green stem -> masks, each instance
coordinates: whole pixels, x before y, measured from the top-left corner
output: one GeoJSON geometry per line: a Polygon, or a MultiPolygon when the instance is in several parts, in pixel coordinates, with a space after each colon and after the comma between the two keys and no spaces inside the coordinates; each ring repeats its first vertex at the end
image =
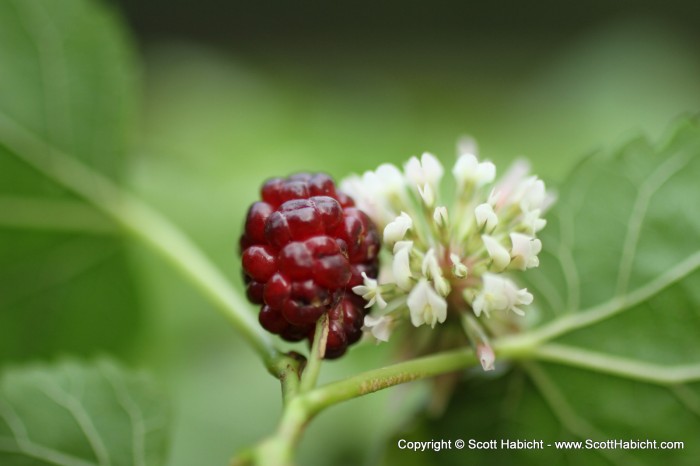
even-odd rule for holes
{"type": "Polygon", "coordinates": [[[475,354],[471,349],[459,349],[407,361],[362,373],[337,382],[330,383],[317,388],[301,396],[308,411],[312,416],[332,405],[397,385],[459,370],[474,365],[477,361],[475,354]]]}
{"type": "Polygon", "coordinates": [[[300,391],[300,375],[306,362],[305,358],[297,353],[293,352],[277,358],[275,370],[271,372],[277,376],[281,384],[283,399],[285,405],[291,401],[300,391]]]}
{"type": "Polygon", "coordinates": [[[287,404],[275,436],[269,438],[258,445],[255,456],[260,466],[280,466],[292,464],[293,453],[307,423],[315,416],[326,408],[345,401],[404,383],[466,368],[476,363],[476,357],[471,349],[460,349],[399,363],[379,369],[373,370],[336,382],[319,387],[307,392],[302,392],[287,404]]]}
{"type": "Polygon", "coordinates": [[[92,204],[132,235],[139,239],[169,262],[209,299],[243,336],[250,345],[260,354],[269,370],[275,375],[279,375],[277,366],[280,356],[272,346],[271,341],[250,313],[244,311],[249,308],[247,303],[233,288],[218,268],[210,262],[191,240],[166,218],[146,204],[122,190],[109,179],[72,157],[51,146],[29,131],[17,124],[5,115],[0,113],[0,140],[15,156],[41,173],[79,195],[92,204]]]}
{"type": "MultiPolygon", "coordinates": [[[[335,382],[324,385],[306,392],[301,391],[286,403],[282,418],[275,434],[258,445],[255,449],[256,464],[263,466],[278,466],[291,465],[293,461],[293,453],[305,427],[311,419],[325,409],[336,404],[404,383],[423,379],[464,369],[479,363],[475,354],[471,349],[466,348],[441,353],[403,362],[366,372],[335,382]]],[[[526,359],[532,355],[532,347],[511,345],[497,352],[499,357],[514,359],[526,359]]]]}
{"type": "Polygon", "coordinates": [[[314,338],[309,360],[307,366],[303,371],[300,388],[300,392],[307,392],[316,386],[321,367],[321,363],[325,355],[327,341],[329,329],[329,318],[327,312],[317,321],[314,338]]]}
{"type": "Polygon", "coordinates": [[[475,317],[469,312],[463,312],[461,316],[461,321],[463,329],[474,348],[480,344],[490,346],[490,341],[484,330],[475,317]]]}
{"type": "Polygon", "coordinates": [[[679,263],[654,279],[622,296],[616,296],[607,301],[583,310],[570,311],[529,332],[501,338],[498,343],[499,348],[505,349],[512,347],[529,347],[533,349],[547,342],[579,329],[585,328],[629,310],[665,289],[671,286],[700,268],[700,251],[696,251],[679,263]]]}

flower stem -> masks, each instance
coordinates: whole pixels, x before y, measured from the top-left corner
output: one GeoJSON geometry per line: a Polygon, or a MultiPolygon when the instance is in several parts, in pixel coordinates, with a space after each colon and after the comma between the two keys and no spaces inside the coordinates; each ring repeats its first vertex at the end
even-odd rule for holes
{"type": "Polygon", "coordinates": [[[285,466],[293,464],[293,453],[308,422],[324,409],[339,403],[397,385],[463,369],[476,364],[477,360],[473,351],[469,349],[460,349],[399,363],[378,369],[368,371],[346,379],[321,386],[305,392],[301,391],[287,402],[276,433],[256,446],[253,451],[245,450],[234,460],[234,464],[248,464],[241,461],[250,458],[252,453],[256,461],[252,463],[262,466],[285,466]]]}
{"type": "Polygon", "coordinates": [[[325,355],[327,341],[329,329],[329,318],[327,312],[317,321],[312,348],[310,354],[309,361],[306,368],[304,369],[299,389],[301,393],[307,392],[315,387],[317,382],[322,360],[325,355]]]}
{"type": "Polygon", "coordinates": [[[476,357],[472,349],[460,349],[411,360],[372,370],[335,382],[319,387],[301,396],[309,412],[313,415],[332,405],[397,385],[463,369],[477,363],[476,357]]]}
{"type": "Polygon", "coordinates": [[[285,406],[293,399],[297,396],[300,391],[300,383],[302,370],[306,361],[303,356],[295,352],[292,352],[285,355],[281,355],[275,359],[276,365],[272,372],[280,381],[283,399],[285,406]]]}

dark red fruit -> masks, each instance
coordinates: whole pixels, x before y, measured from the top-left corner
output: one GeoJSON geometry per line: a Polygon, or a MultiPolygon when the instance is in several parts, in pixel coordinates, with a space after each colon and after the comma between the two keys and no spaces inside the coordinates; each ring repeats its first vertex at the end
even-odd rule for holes
{"type": "Polygon", "coordinates": [[[326,359],[337,358],[346,352],[347,347],[360,339],[366,304],[362,298],[352,293],[351,288],[362,283],[362,272],[373,278],[377,277],[380,237],[375,226],[366,214],[355,207],[351,197],[336,190],[333,180],[326,174],[299,173],[286,178],[274,178],[267,181],[261,189],[262,201],[255,202],[249,209],[240,243],[247,295],[251,302],[262,305],[258,320],[265,329],[289,341],[312,340],[316,322],[327,312],[329,316],[329,333],[326,348],[326,359]]]}

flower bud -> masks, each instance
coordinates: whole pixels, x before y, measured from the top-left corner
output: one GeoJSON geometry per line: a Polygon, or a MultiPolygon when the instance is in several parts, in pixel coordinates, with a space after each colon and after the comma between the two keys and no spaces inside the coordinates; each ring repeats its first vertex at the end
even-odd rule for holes
{"type": "Polygon", "coordinates": [[[482,367],[484,371],[491,371],[495,370],[495,365],[494,367],[495,359],[495,355],[492,348],[487,344],[477,344],[477,348],[476,352],[482,367]]]}
{"type": "Polygon", "coordinates": [[[435,197],[433,189],[429,183],[425,183],[422,187],[419,185],[417,186],[419,194],[424,204],[428,208],[432,208],[435,202],[435,197]]]}
{"type": "Polygon", "coordinates": [[[375,317],[367,314],[364,318],[364,323],[363,330],[371,333],[374,338],[379,341],[388,342],[391,333],[393,329],[394,319],[390,316],[375,317]]]}
{"type": "Polygon", "coordinates": [[[397,217],[385,227],[383,234],[385,244],[393,244],[399,241],[403,240],[408,230],[412,228],[413,224],[412,218],[406,212],[401,212],[401,215],[397,217]]]}
{"type": "Polygon", "coordinates": [[[453,175],[457,183],[460,188],[466,184],[473,183],[476,187],[480,187],[493,181],[495,177],[496,172],[494,164],[488,161],[480,163],[474,154],[468,153],[460,155],[452,170],[453,175]]]}
{"type": "Polygon", "coordinates": [[[494,311],[506,311],[510,310],[519,315],[524,315],[524,312],[517,306],[531,304],[533,300],[533,296],[525,289],[518,289],[512,281],[498,274],[488,273],[483,274],[483,288],[473,301],[472,307],[477,317],[483,312],[488,316],[494,311]]]}
{"type": "Polygon", "coordinates": [[[455,277],[460,278],[464,278],[468,275],[468,270],[467,266],[462,263],[460,257],[453,253],[449,255],[452,265],[452,273],[455,277]]]}
{"type": "Polygon", "coordinates": [[[511,261],[511,257],[506,248],[499,243],[496,239],[488,235],[482,235],[481,237],[483,242],[492,261],[492,265],[491,269],[495,272],[503,271],[511,261]]]}
{"type": "Polygon", "coordinates": [[[411,157],[404,167],[405,176],[408,181],[415,186],[421,186],[427,183],[433,187],[437,186],[443,175],[444,170],[439,162],[432,154],[425,152],[421,157],[420,161],[415,157],[411,157]]]}
{"type": "Polygon", "coordinates": [[[512,244],[510,255],[512,258],[511,267],[523,270],[536,267],[539,265],[539,260],[537,254],[541,251],[542,247],[541,241],[523,234],[517,233],[511,233],[510,236],[512,244]]]}
{"type": "Polygon", "coordinates": [[[475,214],[477,225],[481,228],[485,228],[486,231],[489,232],[493,231],[496,227],[498,223],[498,218],[492,207],[490,203],[482,203],[475,208],[475,214]]]}
{"type": "Polygon", "coordinates": [[[435,208],[433,215],[433,219],[438,228],[446,228],[449,223],[448,212],[446,206],[439,206],[435,208]]]}
{"type": "Polygon", "coordinates": [[[394,247],[394,257],[392,265],[392,271],[394,280],[398,287],[405,291],[411,290],[413,284],[412,280],[412,274],[410,266],[410,253],[413,246],[413,241],[398,241],[394,247]]]}

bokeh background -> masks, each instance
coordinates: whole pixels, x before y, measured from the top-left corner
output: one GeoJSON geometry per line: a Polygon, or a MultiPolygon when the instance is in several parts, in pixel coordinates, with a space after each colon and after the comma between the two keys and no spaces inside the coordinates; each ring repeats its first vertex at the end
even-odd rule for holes
{"type": "MultiPolygon", "coordinates": [[[[338,178],[388,162],[400,163],[412,155],[431,150],[448,165],[454,160],[456,139],[468,133],[477,139],[481,153],[502,168],[518,155],[529,157],[537,174],[555,185],[581,157],[602,147],[613,147],[642,132],[657,138],[674,118],[700,110],[700,6],[695,2],[434,2],[241,2],[162,0],[123,0],[110,2],[122,14],[141,68],[139,139],[124,176],[124,185],[158,208],[188,233],[240,288],[240,275],[236,246],[245,211],[265,178],[301,170],[326,171],[338,178]]],[[[136,276],[136,294],[115,293],[107,298],[126,315],[114,338],[50,345],[4,358],[18,360],[69,353],[88,354],[108,352],[157,372],[174,400],[175,423],[170,465],[181,466],[225,464],[235,450],[257,441],[273,430],[281,408],[279,387],[221,316],[171,269],[138,244],[128,244],[130,269],[136,276]],[[132,301],[143,303],[136,312],[132,301]]],[[[419,384],[361,398],[323,413],[307,430],[300,453],[300,464],[369,464],[381,455],[382,443],[422,404],[425,387],[419,384]]],[[[376,349],[365,345],[353,349],[348,356],[323,368],[325,381],[391,361],[391,346],[376,349]]],[[[96,292],[96,303],[82,304],[85,317],[106,295],[96,292]]],[[[77,327],[65,341],[75,341],[85,330],[77,327]]],[[[88,273],[92,266],[89,260],[76,274],[88,273]]]]}

